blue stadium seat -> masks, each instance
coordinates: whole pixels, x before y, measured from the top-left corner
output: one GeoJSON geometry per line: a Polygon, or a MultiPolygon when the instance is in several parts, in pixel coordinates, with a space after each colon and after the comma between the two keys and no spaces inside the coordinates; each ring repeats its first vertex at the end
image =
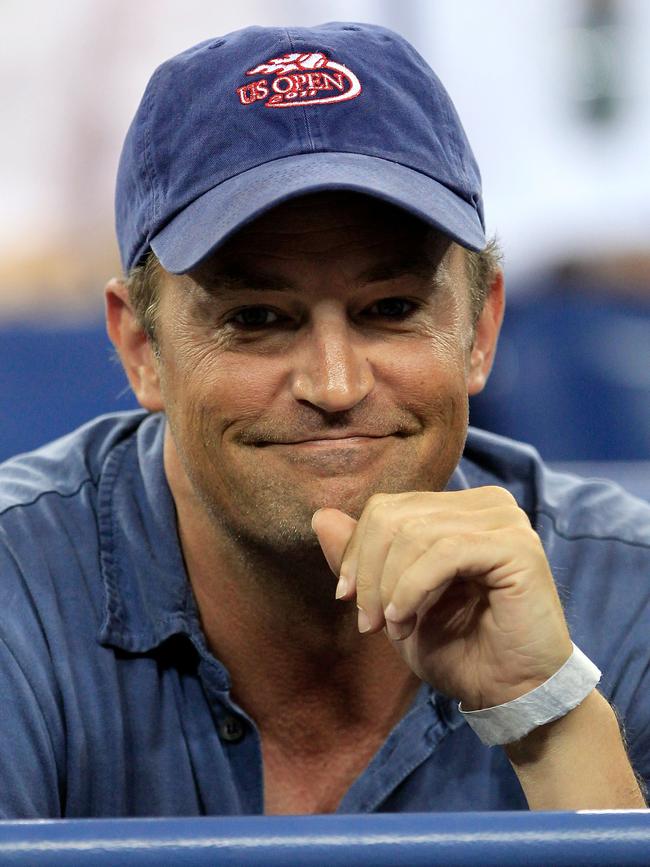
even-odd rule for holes
{"type": "Polygon", "coordinates": [[[33,448],[61,435],[101,413],[133,408],[137,405],[105,331],[103,323],[94,322],[77,325],[41,326],[34,324],[6,324],[0,328],[0,460],[33,448]]]}
{"type": "Polygon", "coordinates": [[[494,432],[532,443],[549,461],[650,461],[650,302],[627,300],[602,292],[567,290],[554,292],[531,291],[515,297],[509,305],[492,376],[483,394],[472,399],[470,413],[471,423],[494,432]]]}

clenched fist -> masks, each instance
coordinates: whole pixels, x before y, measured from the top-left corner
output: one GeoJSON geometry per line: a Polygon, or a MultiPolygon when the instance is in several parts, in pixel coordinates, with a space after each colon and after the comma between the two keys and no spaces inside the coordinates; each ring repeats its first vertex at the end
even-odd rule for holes
{"type": "Polygon", "coordinates": [[[461,701],[465,710],[484,708],[510,701],[538,686],[556,672],[570,656],[572,647],[564,615],[541,541],[510,493],[499,487],[486,487],[454,492],[419,492],[372,496],[367,503],[358,522],[337,509],[320,509],[313,517],[313,527],[329,565],[340,578],[336,596],[344,600],[357,599],[360,632],[375,632],[383,628],[414,672],[434,688],[461,701]]]}

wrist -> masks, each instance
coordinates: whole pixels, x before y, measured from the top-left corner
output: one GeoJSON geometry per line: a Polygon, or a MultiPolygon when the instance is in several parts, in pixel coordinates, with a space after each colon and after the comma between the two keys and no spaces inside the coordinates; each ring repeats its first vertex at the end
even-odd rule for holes
{"type": "Polygon", "coordinates": [[[504,750],[524,790],[530,809],[542,810],[619,809],[640,809],[646,806],[643,795],[626,754],[616,714],[603,695],[594,689],[579,705],[565,716],[535,729],[518,741],[505,746],[504,750]]]}
{"type": "Polygon", "coordinates": [[[509,744],[520,740],[536,729],[565,716],[586,698],[600,680],[601,672],[574,644],[572,654],[554,675],[538,687],[511,701],[497,706],[475,711],[465,711],[460,704],[459,709],[470,726],[484,743],[489,746],[509,744]]]}
{"type": "Polygon", "coordinates": [[[595,687],[582,702],[564,716],[535,728],[518,740],[503,745],[507,756],[513,766],[523,766],[538,762],[553,753],[555,741],[564,737],[577,726],[584,727],[584,721],[580,723],[580,718],[587,714],[597,714],[601,725],[603,714],[616,720],[612,708],[595,687]]]}

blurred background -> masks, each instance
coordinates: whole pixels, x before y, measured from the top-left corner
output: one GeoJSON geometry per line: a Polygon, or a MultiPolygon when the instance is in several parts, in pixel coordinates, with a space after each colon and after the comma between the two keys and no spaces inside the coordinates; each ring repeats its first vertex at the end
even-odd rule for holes
{"type": "Polygon", "coordinates": [[[328,20],[359,20],[387,25],[407,37],[440,75],[457,106],[483,171],[488,228],[504,246],[509,309],[494,373],[486,391],[472,405],[472,423],[534,444],[546,459],[602,475],[614,475],[644,495],[650,491],[650,4],[641,0],[326,0],[314,4],[284,0],[228,4],[205,0],[69,0],[64,4],[19,0],[0,0],[0,89],[4,121],[0,145],[0,459],[43,443],[97,414],[135,406],[102,328],[102,289],[107,278],[120,271],[112,224],[113,183],[122,140],[151,72],[158,63],[194,43],[252,23],[309,25],[328,20]]]}

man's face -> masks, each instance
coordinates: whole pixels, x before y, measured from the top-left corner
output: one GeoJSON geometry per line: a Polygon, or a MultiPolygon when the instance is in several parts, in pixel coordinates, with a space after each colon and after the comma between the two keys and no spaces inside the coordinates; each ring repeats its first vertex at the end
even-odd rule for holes
{"type": "Polygon", "coordinates": [[[315,544],[310,519],[318,507],[336,507],[357,518],[371,493],[443,489],[462,452],[467,427],[469,362],[473,334],[463,250],[401,211],[367,198],[349,194],[320,194],[283,204],[242,230],[190,276],[163,276],[158,324],[160,390],[169,425],[166,459],[167,472],[184,486],[232,538],[280,553],[315,544]]]}

